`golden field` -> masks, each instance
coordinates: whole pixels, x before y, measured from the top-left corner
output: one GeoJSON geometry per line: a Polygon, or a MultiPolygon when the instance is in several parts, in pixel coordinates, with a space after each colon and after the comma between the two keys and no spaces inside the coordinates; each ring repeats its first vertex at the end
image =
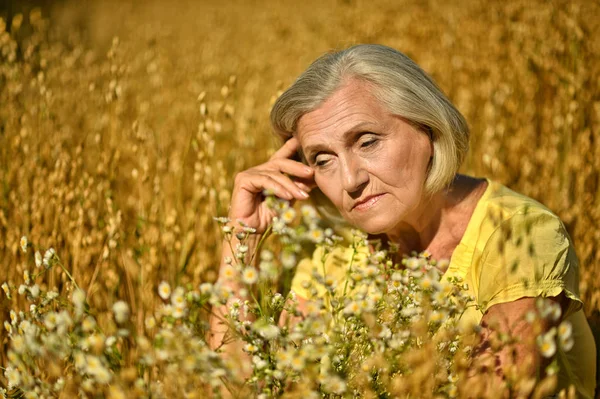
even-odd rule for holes
{"type": "MultiPolygon", "coordinates": [[[[418,1],[414,0],[326,1],[202,1],[95,2],[84,7],[66,3],[46,13],[33,12],[11,21],[11,32],[0,33],[0,279],[18,287],[33,263],[33,250],[23,254],[19,241],[24,234],[36,249],[54,248],[65,268],[86,293],[90,306],[98,310],[98,321],[109,320],[112,303],[121,298],[131,306],[134,326],[144,331],[144,320],[158,306],[157,287],[164,280],[173,286],[215,281],[222,233],[212,217],[226,215],[234,173],[264,160],[278,147],[267,120],[273,100],[311,61],[324,52],[357,43],[380,43],[402,50],[430,73],[469,121],[472,133],[470,152],[462,171],[492,178],[543,203],[562,218],[575,243],[581,265],[580,286],[587,313],[593,320],[600,313],[600,18],[600,4],[590,1],[418,1]]],[[[74,288],[61,268],[55,268],[37,278],[39,286],[65,292],[74,288]]],[[[3,295],[0,301],[0,324],[7,320],[15,302],[3,295]]],[[[7,340],[4,329],[0,337],[4,346],[7,340]]],[[[6,351],[0,351],[3,365],[6,351]]]]}

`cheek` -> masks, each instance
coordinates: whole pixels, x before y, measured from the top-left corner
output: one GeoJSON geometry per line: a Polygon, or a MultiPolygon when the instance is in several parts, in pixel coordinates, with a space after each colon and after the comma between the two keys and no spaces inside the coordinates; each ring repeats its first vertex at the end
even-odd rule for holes
{"type": "Polygon", "coordinates": [[[315,182],[320,190],[334,205],[338,206],[340,202],[340,196],[338,187],[339,185],[336,179],[335,179],[330,176],[325,176],[318,173],[315,176],[315,182]]]}

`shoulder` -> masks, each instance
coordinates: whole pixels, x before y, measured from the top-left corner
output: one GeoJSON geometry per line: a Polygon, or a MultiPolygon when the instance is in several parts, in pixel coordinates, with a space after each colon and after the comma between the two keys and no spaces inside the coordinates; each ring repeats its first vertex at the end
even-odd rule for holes
{"type": "Polygon", "coordinates": [[[538,201],[516,192],[496,182],[488,181],[488,187],[476,209],[473,219],[477,225],[476,238],[480,251],[484,251],[491,241],[498,241],[502,244],[508,244],[512,243],[519,247],[526,240],[547,240],[553,237],[556,242],[570,243],[570,238],[563,223],[558,216],[538,201]]]}
{"type": "Polygon", "coordinates": [[[485,198],[485,207],[489,218],[496,218],[499,223],[514,216],[531,214],[533,216],[538,215],[545,215],[550,218],[560,221],[554,213],[541,203],[525,195],[518,193],[499,183],[492,181],[488,181],[489,186],[485,198]]]}
{"type": "Polygon", "coordinates": [[[482,207],[476,259],[472,271],[478,283],[480,298],[489,306],[494,303],[509,302],[521,297],[555,296],[564,291],[568,297],[579,300],[578,283],[579,265],[571,240],[560,218],[539,202],[509,189],[497,183],[491,183],[489,192],[482,207]]]}

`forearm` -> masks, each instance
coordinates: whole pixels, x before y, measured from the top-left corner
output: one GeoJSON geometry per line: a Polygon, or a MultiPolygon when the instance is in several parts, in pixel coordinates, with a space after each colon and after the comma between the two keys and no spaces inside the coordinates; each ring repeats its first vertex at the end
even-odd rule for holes
{"type": "Polygon", "coordinates": [[[231,293],[224,304],[213,305],[209,322],[210,328],[208,339],[210,347],[215,350],[220,348],[225,345],[231,345],[230,341],[234,338],[228,334],[230,329],[227,320],[230,306],[236,301],[243,301],[247,299],[247,295],[243,297],[244,288],[239,271],[246,265],[252,266],[253,261],[252,256],[258,249],[260,241],[260,236],[256,235],[248,235],[241,240],[234,234],[231,234],[222,241],[222,255],[219,270],[217,285],[231,293]],[[238,246],[243,244],[248,248],[242,258],[238,246]],[[236,249],[238,249],[238,255],[236,258],[236,249]],[[243,265],[236,268],[236,264],[243,265]]]}

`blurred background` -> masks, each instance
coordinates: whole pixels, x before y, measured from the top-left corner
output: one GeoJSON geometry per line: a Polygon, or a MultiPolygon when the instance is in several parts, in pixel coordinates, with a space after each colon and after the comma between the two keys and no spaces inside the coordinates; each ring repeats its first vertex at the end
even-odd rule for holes
{"type": "MultiPolygon", "coordinates": [[[[472,130],[471,150],[462,171],[492,178],[545,204],[561,217],[574,241],[581,264],[581,292],[589,317],[597,317],[600,306],[600,131],[600,4],[591,0],[425,1],[407,0],[203,1],[5,1],[0,4],[0,181],[0,280],[20,285],[25,270],[33,271],[33,252],[23,253],[18,244],[24,234],[35,249],[55,248],[65,267],[88,293],[90,304],[102,312],[119,297],[129,302],[139,329],[157,304],[156,289],[161,280],[180,286],[216,280],[221,235],[212,217],[226,214],[234,174],[267,158],[278,146],[267,119],[272,101],[317,55],[357,43],[382,43],[403,51],[429,72],[465,116],[472,130]]],[[[37,279],[43,287],[70,290],[65,275],[57,267],[37,279]]],[[[0,300],[0,322],[7,319],[11,305],[4,295],[0,300]]]]}

